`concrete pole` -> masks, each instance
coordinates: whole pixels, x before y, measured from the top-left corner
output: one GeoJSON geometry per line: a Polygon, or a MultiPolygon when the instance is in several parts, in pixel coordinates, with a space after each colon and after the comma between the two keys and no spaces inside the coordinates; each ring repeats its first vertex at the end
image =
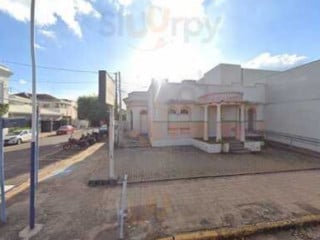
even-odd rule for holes
{"type": "Polygon", "coordinates": [[[5,185],[4,166],[4,147],[3,126],[4,121],[3,118],[0,118],[0,159],[0,184],[1,202],[1,222],[4,223],[6,222],[6,209],[5,190],[5,185]]]}
{"type": "Polygon", "coordinates": [[[221,121],[221,104],[218,104],[217,107],[217,113],[216,117],[217,115],[216,124],[216,140],[217,142],[222,140],[222,136],[221,121]]]}
{"type": "Polygon", "coordinates": [[[35,39],[34,41],[35,36],[34,32],[35,32],[34,28],[35,22],[35,0],[31,0],[30,23],[30,45],[32,65],[32,135],[31,148],[30,171],[30,194],[29,217],[29,228],[32,230],[35,226],[35,190],[36,184],[35,179],[36,157],[37,159],[36,150],[36,144],[37,138],[36,140],[37,114],[37,107],[36,84],[36,72],[35,49],[35,39]]]}
{"type": "Polygon", "coordinates": [[[109,180],[111,181],[115,179],[114,166],[114,108],[115,107],[111,106],[109,108],[110,111],[109,116],[109,180]]]}
{"type": "Polygon", "coordinates": [[[209,140],[208,133],[208,105],[205,105],[204,108],[204,132],[203,137],[204,141],[208,141],[209,140]]]}
{"type": "Polygon", "coordinates": [[[119,109],[120,107],[119,114],[119,122],[118,126],[119,136],[119,142],[122,142],[123,129],[123,125],[122,110],[122,89],[121,78],[121,74],[119,71],[118,75],[119,87],[119,109]]]}
{"type": "Polygon", "coordinates": [[[240,121],[241,121],[240,128],[240,140],[241,142],[245,142],[245,104],[241,104],[240,111],[241,118],[240,121]]]}

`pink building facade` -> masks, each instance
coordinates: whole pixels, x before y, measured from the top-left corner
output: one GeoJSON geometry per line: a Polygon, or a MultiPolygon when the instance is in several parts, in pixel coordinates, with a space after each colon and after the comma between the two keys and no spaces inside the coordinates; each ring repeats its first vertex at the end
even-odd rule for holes
{"type": "Polygon", "coordinates": [[[289,145],[306,148],[315,151],[320,151],[320,134],[319,129],[314,127],[320,116],[320,110],[316,107],[310,107],[320,103],[320,97],[318,76],[320,75],[320,60],[284,71],[275,71],[248,69],[243,68],[239,65],[225,64],[220,64],[208,72],[199,80],[185,80],[179,83],[170,82],[166,80],[152,82],[147,92],[132,92],[125,100],[127,107],[127,129],[134,135],[144,134],[148,136],[152,145],[157,147],[166,146],[194,145],[209,152],[222,152],[225,144],[228,151],[228,144],[236,142],[247,148],[258,149],[263,143],[263,139],[268,139],[289,145]],[[303,111],[303,115],[298,113],[303,111]]]}
{"type": "Polygon", "coordinates": [[[179,83],[171,83],[167,81],[153,81],[150,86],[148,91],[144,92],[131,92],[125,101],[127,108],[128,130],[138,134],[147,134],[151,142],[152,146],[167,146],[190,145],[190,139],[200,139],[206,142],[214,142],[218,143],[229,140],[236,140],[244,142],[251,137],[259,137],[264,128],[263,109],[263,105],[265,102],[265,90],[264,83],[261,78],[274,74],[274,71],[242,69],[239,65],[221,64],[204,75],[204,77],[198,81],[190,80],[186,80],[179,83]]]}

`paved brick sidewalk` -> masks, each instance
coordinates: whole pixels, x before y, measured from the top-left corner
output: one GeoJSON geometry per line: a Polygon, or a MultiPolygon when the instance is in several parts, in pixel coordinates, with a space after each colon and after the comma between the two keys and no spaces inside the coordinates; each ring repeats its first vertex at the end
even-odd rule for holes
{"type": "Polygon", "coordinates": [[[236,227],[245,224],[252,224],[260,222],[280,220],[312,214],[320,214],[320,191],[319,187],[320,177],[320,171],[312,172],[286,173],[268,175],[260,175],[200,180],[178,181],[164,183],[131,185],[128,190],[128,204],[129,210],[128,231],[129,239],[152,239],[156,236],[166,236],[181,232],[187,232],[195,230],[219,228],[224,227],[236,227]]]}
{"type": "MultiPolygon", "coordinates": [[[[229,227],[265,221],[270,221],[302,216],[312,213],[320,213],[319,189],[320,171],[306,171],[308,172],[287,173],[210,179],[175,181],[158,183],[128,184],[128,217],[126,224],[127,239],[140,240],[149,240],[158,237],[180,232],[221,227],[229,227]]],[[[108,163],[106,159],[106,146],[87,159],[40,183],[37,195],[37,222],[44,224],[43,230],[31,240],[49,240],[53,239],[66,240],[90,240],[117,239],[117,209],[119,205],[121,187],[109,188],[102,187],[92,188],[87,186],[88,181],[96,170],[101,168],[106,176],[108,163]]],[[[0,240],[18,240],[18,233],[28,224],[28,190],[8,202],[8,223],[0,226],[0,240]]],[[[308,238],[290,238],[290,234],[283,238],[264,238],[264,236],[254,236],[249,239],[305,239],[314,240],[319,237],[320,226],[314,231],[310,229],[312,236],[308,234],[308,238]]],[[[297,233],[302,234],[299,229],[297,233]]]]}
{"type": "Polygon", "coordinates": [[[134,149],[130,148],[122,149],[118,149],[115,153],[116,172],[119,176],[123,176],[127,172],[129,176],[129,181],[142,181],[168,179],[208,176],[217,176],[235,174],[240,174],[262,172],[294,170],[316,168],[320,168],[320,162],[318,158],[306,156],[302,154],[271,148],[267,149],[261,153],[253,154],[209,154],[196,149],[192,147],[169,147],[165,148],[142,148],[134,149]]]}

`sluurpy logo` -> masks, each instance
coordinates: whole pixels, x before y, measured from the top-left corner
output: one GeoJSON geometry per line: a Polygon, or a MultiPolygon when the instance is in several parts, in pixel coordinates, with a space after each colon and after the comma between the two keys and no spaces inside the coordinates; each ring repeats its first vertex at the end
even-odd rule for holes
{"type": "Polygon", "coordinates": [[[173,41],[181,41],[184,43],[188,43],[197,40],[204,44],[212,41],[222,21],[221,16],[213,20],[207,17],[176,17],[172,15],[170,9],[153,5],[150,5],[145,11],[135,12],[125,12],[121,11],[117,14],[111,13],[104,14],[104,26],[103,31],[104,35],[111,37],[117,36],[131,38],[130,46],[138,50],[145,51],[151,51],[163,48],[173,41]],[[140,44],[142,39],[145,40],[143,45],[140,44]]]}

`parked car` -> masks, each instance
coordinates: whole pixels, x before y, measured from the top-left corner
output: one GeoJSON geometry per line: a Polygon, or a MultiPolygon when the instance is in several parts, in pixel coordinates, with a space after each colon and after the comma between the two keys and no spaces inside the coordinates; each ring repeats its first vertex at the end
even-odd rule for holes
{"type": "Polygon", "coordinates": [[[15,131],[5,136],[4,143],[5,145],[20,144],[24,142],[31,141],[32,133],[31,135],[31,130],[27,130],[29,129],[25,130],[15,131]]]}
{"type": "Polygon", "coordinates": [[[102,135],[107,135],[108,133],[108,127],[105,123],[105,125],[102,125],[99,129],[99,134],[102,135]]]}
{"type": "Polygon", "coordinates": [[[63,125],[65,126],[61,126],[56,132],[57,135],[62,135],[67,134],[71,133],[70,134],[74,133],[75,129],[73,126],[69,125],[63,125]]]}

